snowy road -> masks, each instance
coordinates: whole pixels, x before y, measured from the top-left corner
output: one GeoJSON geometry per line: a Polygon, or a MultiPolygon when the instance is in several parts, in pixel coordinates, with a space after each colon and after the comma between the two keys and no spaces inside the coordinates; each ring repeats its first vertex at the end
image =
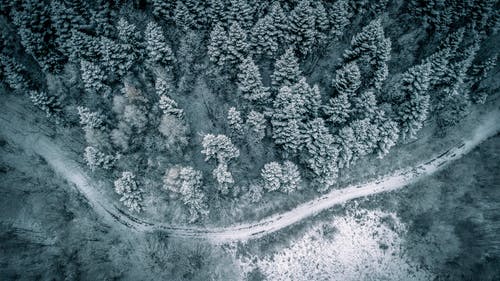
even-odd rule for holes
{"type": "Polygon", "coordinates": [[[215,243],[222,243],[234,241],[242,241],[258,238],[295,224],[335,205],[344,203],[350,200],[399,189],[437,171],[447,164],[463,156],[483,141],[496,134],[500,131],[500,112],[496,111],[484,116],[481,125],[476,128],[472,138],[465,141],[413,168],[399,171],[381,178],[362,184],[349,186],[339,190],[334,190],[318,198],[302,204],[289,211],[269,216],[259,221],[226,227],[208,228],[185,226],[176,226],[160,223],[152,223],[123,212],[116,202],[101,193],[97,185],[86,173],[79,163],[74,160],[74,152],[64,147],[60,147],[38,127],[33,132],[34,122],[22,114],[23,109],[18,106],[3,104],[3,108],[0,114],[0,134],[5,138],[15,143],[28,152],[36,153],[46,160],[55,172],[69,182],[73,183],[76,187],[87,199],[96,212],[105,219],[108,223],[141,231],[163,231],[174,237],[191,237],[211,240],[215,243]]]}

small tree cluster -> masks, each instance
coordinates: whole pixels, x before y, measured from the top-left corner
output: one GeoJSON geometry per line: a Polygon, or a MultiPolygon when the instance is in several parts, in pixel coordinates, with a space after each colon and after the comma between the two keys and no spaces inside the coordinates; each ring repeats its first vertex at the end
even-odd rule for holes
{"type": "Polygon", "coordinates": [[[263,180],[263,185],[266,190],[271,191],[276,191],[278,190],[287,193],[289,193],[301,188],[300,187],[302,181],[298,167],[291,161],[286,161],[281,164],[274,162],[266,163],[261,171],[261,176],[263,180]]]}
{"type": "Polygon", "coordinates": [[[14,59],[2,54],[0,57],[0,67],[2,71],[3,77],[2,81],[5,81],[10,88],[17,91],[26,90],[30,87],[24,75],[25,70],[23,66],[14,59]]]}
{"type": "Polygon", "coordinates": [[[188,166],[174,166],[166,171],[163,180],[165,189],[179,196],[183,203],[183,204],[187,206],[190,215],[189,222],[193,222],[199,219],[200,217],[208,214],[207,206],[205,200],[205,196],[202,190],[202,173],[188,166]]]}
{"type": "Polygon", "coordinates": [[[104,70],[97,64],[88,61],[82,60],[81,63],[81,74],[84,87],[87,93],[92,94],[100,94],[105,96],[109,94],[112,88],[104,84],[107,78],[104,70]]]}
{"type": "Polygon", "coordinates": [[[93,146],[88,146],[85,148],[84,155],[84,159],[86,163],[92,171],[94,171],[98,168],[102,169],[107,170],[111,169],[116,159],[112,155],[108,155],[101,151],[97,148],[93,146]]]}
{"type": "Polygon", "coordinates": [[[135,176],[132,172],[123,172],[121,177],[114,181],[114,188],[116,193],[121,196],[120,200],[129,210],[139,212],[143,210],[142,201],[143,201],[142,190],[138,186],[135,176]]]}
{"type": "Polygon", "coordinates": [[[239,149],[235,147],[230,138],[224,135],[216,135],[208,134],[204,136],[202,143],[203,148],[201,152],[206,156],[205,161],[208,161],[214,158],[217,162],[217,167],[213,171],[213,175],[218,184],[218,189],[225,195],[228,191],[230,186],[234,183],[234,179],[228,169],[228,165],[229,161],[235,158],[239,157],[239,149]]]}
{"type": "Polygon", "coordinates": [[[40,91],[30,91],[29,95],[31,100],[33,104],[45,112],[46,116],[56,118],[56,122],[60,116],[62,108],[56,96],[49,96],[46,92],[40,91]]]}

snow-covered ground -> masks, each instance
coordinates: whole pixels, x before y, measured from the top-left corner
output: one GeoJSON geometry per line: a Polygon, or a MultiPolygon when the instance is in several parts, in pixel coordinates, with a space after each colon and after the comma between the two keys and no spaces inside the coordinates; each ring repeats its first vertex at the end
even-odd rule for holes
{"type": "Polygon", "coordinates": [[[257,268],[270,280],[281,281],[304,280],[343,280],[348,281],[371,280],[415,280],[433,280],[431,274],[424,269],[419,268],[403,251],[403,242],[402,238],[406,228],[394,214],[375,211],[354,210],[349,212],[345,216],[337,217],[330,222],[313,226],[301,237],[289,242],[290,246],[263,257],[253,256],[248,256],[238,260],[243,275],[257,268]]]}
{"type": "Polygon", "coordinates": [[[159,222],[149,222],[135,217],[123,211],[117,203],[100,193],[98,183],[92,180],[78,163],[70,157],[71,153],[68,148],[58,146],[51,138],[46,136],[42,130],[32,130],[36,125],[32,124],[19,113],[19,108],[4,104],[0,117],[0,131],[2,135],[26,150],[37,154],[44,158],[54,171],[71,183],[86,197],[96,212],[110,223],[134,229],[138,231],[149,231],[160,230],[179,237],[195,237],[208,239],[216,243],[223,243],[233,241],[242,241],[261,237],[299,222],[335,205],[344,203],[351,200],[401,188],[415,181],[440,169],[445,165],[467,153],[484,140],[494,135],[500,131],[500,111],[494,111],[483,116],[482,123],[476,128],[472,138],[461,143],[417,166],[409,169],[398,171],[390,175],[361,184],[346,187],[342,189],[332,191],[318,198],[302,204],[289,211],[273,215],[256,222],[240,224],[232,226],[219,228],[206,228],[186,226],[175,226],[159,222]]]}

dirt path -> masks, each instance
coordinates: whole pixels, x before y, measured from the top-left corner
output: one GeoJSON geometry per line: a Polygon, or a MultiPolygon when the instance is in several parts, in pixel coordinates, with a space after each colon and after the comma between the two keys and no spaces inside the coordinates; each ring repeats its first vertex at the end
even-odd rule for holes
{"type": "Polygon", "coordinates": [[[22,115],[22,109],[15,105],[3,104],[3,108],[0,114],[0,134],[26,151],[37,154],[44,158],[57,174],[74,184],[79,191],[86,197],[93,209],[110,224],[140,231],[164,231],[173,236],[187,238],[191,237],[211,240],[215,243],[222,243],[234,241],[242,241],[258,238],[277,231],[299,222],[335,205],[344,203],[354,199],[399,189],[437,171],[447,164],[463,156],[483,141],[496,134],[500,131],[500,110],[483,116],[481,125],[476,128],[472,138],[460,143],[439,155],[411,169],[397,171],[390,175],[362,184],[349,186],[339,190],[334,190],[318,198],[302,204],[289,211],[273,215],[256,222],[218,228],[207,228],[184,226],[176,226],[160,223],[152,223],[132,216],[125,212],[112,200],[100,192],[97,185],[86,173],[79,163],[74,160],[74,152],[58,146],[52,139],[46,136],[41,128],[33,129],[34,123],[22,115]]]}

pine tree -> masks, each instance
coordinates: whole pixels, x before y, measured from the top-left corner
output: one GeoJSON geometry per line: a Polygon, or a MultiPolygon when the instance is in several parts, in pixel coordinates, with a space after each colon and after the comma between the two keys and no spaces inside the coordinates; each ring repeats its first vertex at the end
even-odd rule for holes
{"type": "Polygon", "coordinates": [[[188,166],[185,167],[181,166],[175,166],[167,170],[163,179],[164,183],[164,188],[169,191],[180,196],[183,204],[187,206],[190,214],[189,222],[193,222],[200,218],[200,217],[209,214],[205,200],[205,196],[201,190],[202,184],[202,173],[188,166]]]}
{"type": "Polygon", "coordinates": [[[334,87],[339,94],[345,94],[350,97],[355,94],[355,93],[361,85],[361,74],[359,68],[356,63],[352,62],[345,65],[340,69],[336,71],[336,75],[335,79],[333,83],[334,87]]]}
{"type": "Polygon", "coordinates": [[[356,96],[352,98],[353,110],[353,116],[356,116],[358,119],[369,118],[373,117],[377,109],[377,102],[375,94],[372,90],[367,90],[356,96]]]}
{"type": "Polygon", "coordinates": [[[226,20],[230,26],[236,23],[243,29],[248,30],[252,26],[253,22],[253,15],[254,11],[253,9],[246,0],[229,0],[229,7],[227,13],[226,20]]]}
{"type": "Polygon", "coordinates": [[[280,190],[286,193],[290,193],[298,189],[300,189],[300,186],[302,181],[298,167],[293,162],[289,161],[284,161],[281,168],[282,168],[282,173],[283,177],[281,181],[281,186],[280,190]]]}
{"type": "Polygon", "coordinates": [[[341,37],[344,32],[346,26],[350,24],[350,19],[352,15],[349,10],[349,4],[347,0],[337,0],[332,6],[329,14],[330,18],[331,26],[331,34],[335,37],[341,37]]]}
{"type": "Polygon", "coordinates": [[[173,17],[176,24],[179,28],[184,29],[195,28],[196,24],[195,15],[193,15],[183,1],[178,0],[176,3],[174,12],[173,13],[173,17]]]}
{"type": "Polygon", "coordinates": [[[160,65],[167,66],[171,65],[174,61],[174,55],[165,38],[162,31],[161,27],[154,22],[149,22],[146,28],[145,34],[146,48],[147,58],[147,62],[153,65],[159,64],[160,65]]]}
{"type": "Polygon", "coordinates": [[[303,106],[304,102],[302,97],[293,92],[290,87],[284,86],[280,90],[274,102],[273,107],[274,111],[271,117],[272,130],[272,134],[275,144],[281,145],[286,153],[295,154],[301,150],[303,143],[303,139],[304,137],[302,132],[303,120],[306,110],[303,106]]]}
{"type": "Polygon", "coordinates": [[[107,77],[114,75],[120,78],[124,76],[132,66],[135,63],[136,57],[130,46],[116,42],[106,37],[100,37],[100,49],[101,59],[100,61],[106,72],[112,74],[107,77]]]}
{"type": "Polygon", "coordinates": [[[102,36],[111,37],[114,32],[114,28],[113,21],[114,12],[112,8],[112,1],[102,0],[97,0],[96,8],[91,10],[91,23],[95,26],[93,28],[98,36],[102,36]]]}
{"type": "Polygon", "coordinates": [[[227,46],[227,60],[226,60],[229,65],[236,65],[242,62],[245,58],[247,54],[248,49],[247,36],[246,31],[241,28],[238,22],[234,22],[229,28],[227,46]]]}
{"type": "Polygon", "coordinates": [[[327,36],[327,32],[329,32],[330,27],[330,23],[326,10],[321,1],[316,1],[318,2],[314,2],[315,25],[315,27],[317,34],[316,43],[316,47],[319,47],[326,43],[327,36]]]}
{"type": "Polygon", "coordinates": [[[9,57],[2,54],[0,57],[0,65],[2,66],[3,72],[4,80],[11,89],[19,91],[24,90],[28,90],[29,84],[24,75],[25,71],[24,67],[20,64],[14,59],[9,57]]]}
{"type": "Polygon", "coordinates": [[[218,135],[206,134],[203,138],[202,144],[203,148],[202,153],[206,156],[204,161],[208,161],[214,158],[219,163],[226,163],[235,158],[239,157],[239,149],[232,143],[230,138],[224,135],[218,135]]]}
{"type": "Polygon", "coordinates": [[[88,61],[82,60],[81,63],[81,70],[82,74],[81,74],[84,85],[85,90],[90,94],[100,94],[105,95],[109,94],[110,90],[109,86],[105,85],[104,82],[106,81],[107,77],[104,71],[98,65],[88,61]]]}
{"type": "Polygon", "coordinates": [[[338,171],[337,160],[338,154],[338,150],[334,142],[334,138],[328,131],[324,123],[324,119],[317,118],[306,123],[305,130],[305,149],[307,156],[306,164],[309,167],[317,180],[320,186],[317,187],[321,190],[324,190],[333,185],[335,179],[336,179],[338,171]]]}
{"type": "Polygon", "coordinates": [[[99,168],[106,170],[107,170],[111,169],[115,161],[115,158],[111,155],[107,155],[101,151],[94,147],[90,146],[89,146],[85,148],[84,157],[84,159],[91,170],[92,171],[94,171],[99,168]]]}
{"type": "Polygon", "coordinates": [[[354,146],[356,142],[356,138],[354,132],[352,128],[348,126],[344,126],[338,131],[336,136],[335,141],[339,148],[339,156],[338,158],[339,168],[348,168],[353,162],[353,154],[354,146]]]}
{"type": "Polygon", "coordinates": [[[160,95],[159,106],[165,116],[166,115],[170,115],[174,116],[179,119],[184,119],[184,112],[183,110],[179,108],[178,104],[172,99],[169,96],[163,95],[161,97],[160,95]]]}
{"type": "Polygon", "coordinates": [[[141,51],[142,40],[140,32],[137,29],[135,25],[130,23],[126,20],[124,18],[120,18],[117,25],[118,37],[121,46],[121,50],[129,54],[130,60],[132,61],[136,59],[140,56],[142,49],[141,51]]]}
{"type": "Polygon", "coordinates": [[[115,192],[121,196],[120,200],[129,210],[139,212],[143,210],[142,201],[143,201],[142,190],[138,186],[135,175],[131,172],[123,172],[121,177],[114,181],[115,192]]]}
{"type": "Polygon", "coordinates": [[[312,52],[313,47],[315,44],[317,39],[316,20],[316,12],[312,6],[310,0],[304,0],[299,2],[295,8],[291,12],[289,17],[290,31],[288,34],[288,38],[287,40],[288,44],[295,44],[298,52],[304,56],[312,52]]]}
{"type": "Polygon", "coordinates": [[[266,120],[264,114],[251,110],[248,114],[246,122],[247,127],[249,132],[249,136],[253,142],[260,142],[265,136],[266,124],[266,120]]]}
{"type": "Polygon", "coordinates": [[[274,90],[278,90],[283,86],[290,86],[298,82],[301,76],[301,72],[299,68],[299,63],[297,59],[294,54],[293,48],[288,48],[284,54],[277,60],[275,64],[274,71],[271,77],[272,81],[272,86],[276,89],[274,90]]]}
{"type": "Polygon", "coordinates": [[[385,116],[385,112],[381,110],[378,110],[375,119],[375,123],[378,128],[379,133],[378,138],[378,142],[375,151],[377,154],[378,158],[383,158],[396,143],[399,137],[399,128],[398,123],[385,116]]]}
{"type": "Polygon", "coordinates": [[[227,194],[229,192],[229,188],[234,184],[234,179],[230,171],[229,171],[227,163],[221,163],[216,166],[216,168],[212,171],[213,176],[217,183],[217,187],[219,191],[223,194],[227,194]]]}
{"type": "Polygon", "coordinates": [[[42,91],[30,91],[30,98],[33,104],[38,107],[45,112],[46,116],[48,117],[52,117],[56,118],[56,122],[57,121],[61,112],[62,108],[56,96],[50,96],[46,93],[42,91]]]}
{"type": "Polygon", "coordinates": [[[263,180],[264,184],[264,188],[268,191],[276,191],[280,189],[281,185],[281,179],[283,178],[281,165],[277,162],[271,162],[266,164],[265,164],[261,171],[261,176],[263,180]]]}
{"type": "Polygon", "coordinates": [[[152,0],[153,8],[153,15],[159,20],[171,21],[172,19],[172,11],[174,10],[176,1],[174,0],[152,0]]]}
{"type": "Polygon", "coordinates": [[[50,7],[51,22],[54,27],[55,35],[55,41],[60,50],[67,56],[69,56],[71,50],[70,45],[70,41],[72,34],[71,30],[75,29],[79,30],[87,24],[89,15],[87,14],[88,6],[86,2],[78,0],[76,1],[64,1],[52,0],[50,7]]]}
{"type": "Polygon", "coordinates": [[[427,92],[429,85],[429,75],[431,72],[430,64],[425,64],[412,67],[408,71],[404,73],[401,82],[401,101],[397,110],[398,120],[400,124],[402,137],[405,140],[415,138],[416,133],[423,127],[423,123],[427,117],[429,109],[429,96],[427,92]]]}
{"type": "Polygon", "coordinates": [[[226,5],[227,0],[209,0],[208,2],[207,17],[212,26],[216,23],[220,24],[225,21],[226,10],[227,4],[226,5]]]}
{"type": "Polygon", "coordinates": [[[210,34],[210,39],[208,47],[208,53],[210,61],[216,65],[220,67],[224,66],[226,63],[228,52],[228,36],[221,23],[217,23],[212,30],[210,34]]]}
{"type": "Polygon", "coordinates": [[[243,99],[244,98],[252,102],[263,104],[267,102],[270,95],[268,88],[263,86],[259,69],[257,65],[254,62],[251,56],[248,56],[239,66],[240,71],[238,74],[239,83],[238,81],[238,88],[243,95],[243,99]]]}
{"type": "Polygon", "coordinates": [[[361,158],[366,155],[371,154],[374,150],[378,143],[379,137],[379,129],[377,124],[372,124],[370,118],[366,118],[353,121],[350,125],[354,133],[355,141],[352,149],[353,155],[353,162],[361,158]]]}
{"type": "Polygon", "coordinates": [[[278,50],[279,42],[278,32],[270,15],[268,15],[256,21],[258,22],[253,26],[250,35],[250,49],[253,54],[260,56],[266,56],[272,58],[274,57],[278,50]]]}
{"type": "Polygon", "coordinates": [[[91,112],[88,108],[79,106],[77,109],[79,117],[79,121],[84,130],[88,130],[92,129],[97,130],[105,130],[106,128],[104,118],[104,116],[103,116],[97,112],[91,112]]]}
{"type": "Polygon", "coordinates": [[[241,115],[239,111],[237,111],[235,107],[231,107],[228,111],[227,117],[228,123],[229,126],[231,131],[231,135],[236,138],[240,138],[243,134],[243,121],[241,117],[241,115]]]}
{"type": "Polygon", "coordinates": [[[328,117],[327,121],[332,123],[336,125],[341,125],[345,123],[349,118],[352,111],[348,96],[344,93],[343,93],[329,99],[328,103],[324,107],[324,112],[328,117]]]}
{"type": "Polygon", "coordinates": [[[302,77],[297,83],[292,86],[292,91],[296,94],[300,96],[304,102],[303,106],[306,110],[307,117],[317,117],[321,103],[321,97],[318,85],[315,85],[312,87],[308,84],[305,77],[302,77]]]}
{"type": "Polygon", "coordinates": [[[281,6],[279,1],[274,1],[271,5],[269,15],[273,21],[273,25],[276,29],[277,34],[278,42],[281,45],[285,44],[286,40],[287,36],[288,38],[289,28],[288,19],[283,10],[281,6]]]}

